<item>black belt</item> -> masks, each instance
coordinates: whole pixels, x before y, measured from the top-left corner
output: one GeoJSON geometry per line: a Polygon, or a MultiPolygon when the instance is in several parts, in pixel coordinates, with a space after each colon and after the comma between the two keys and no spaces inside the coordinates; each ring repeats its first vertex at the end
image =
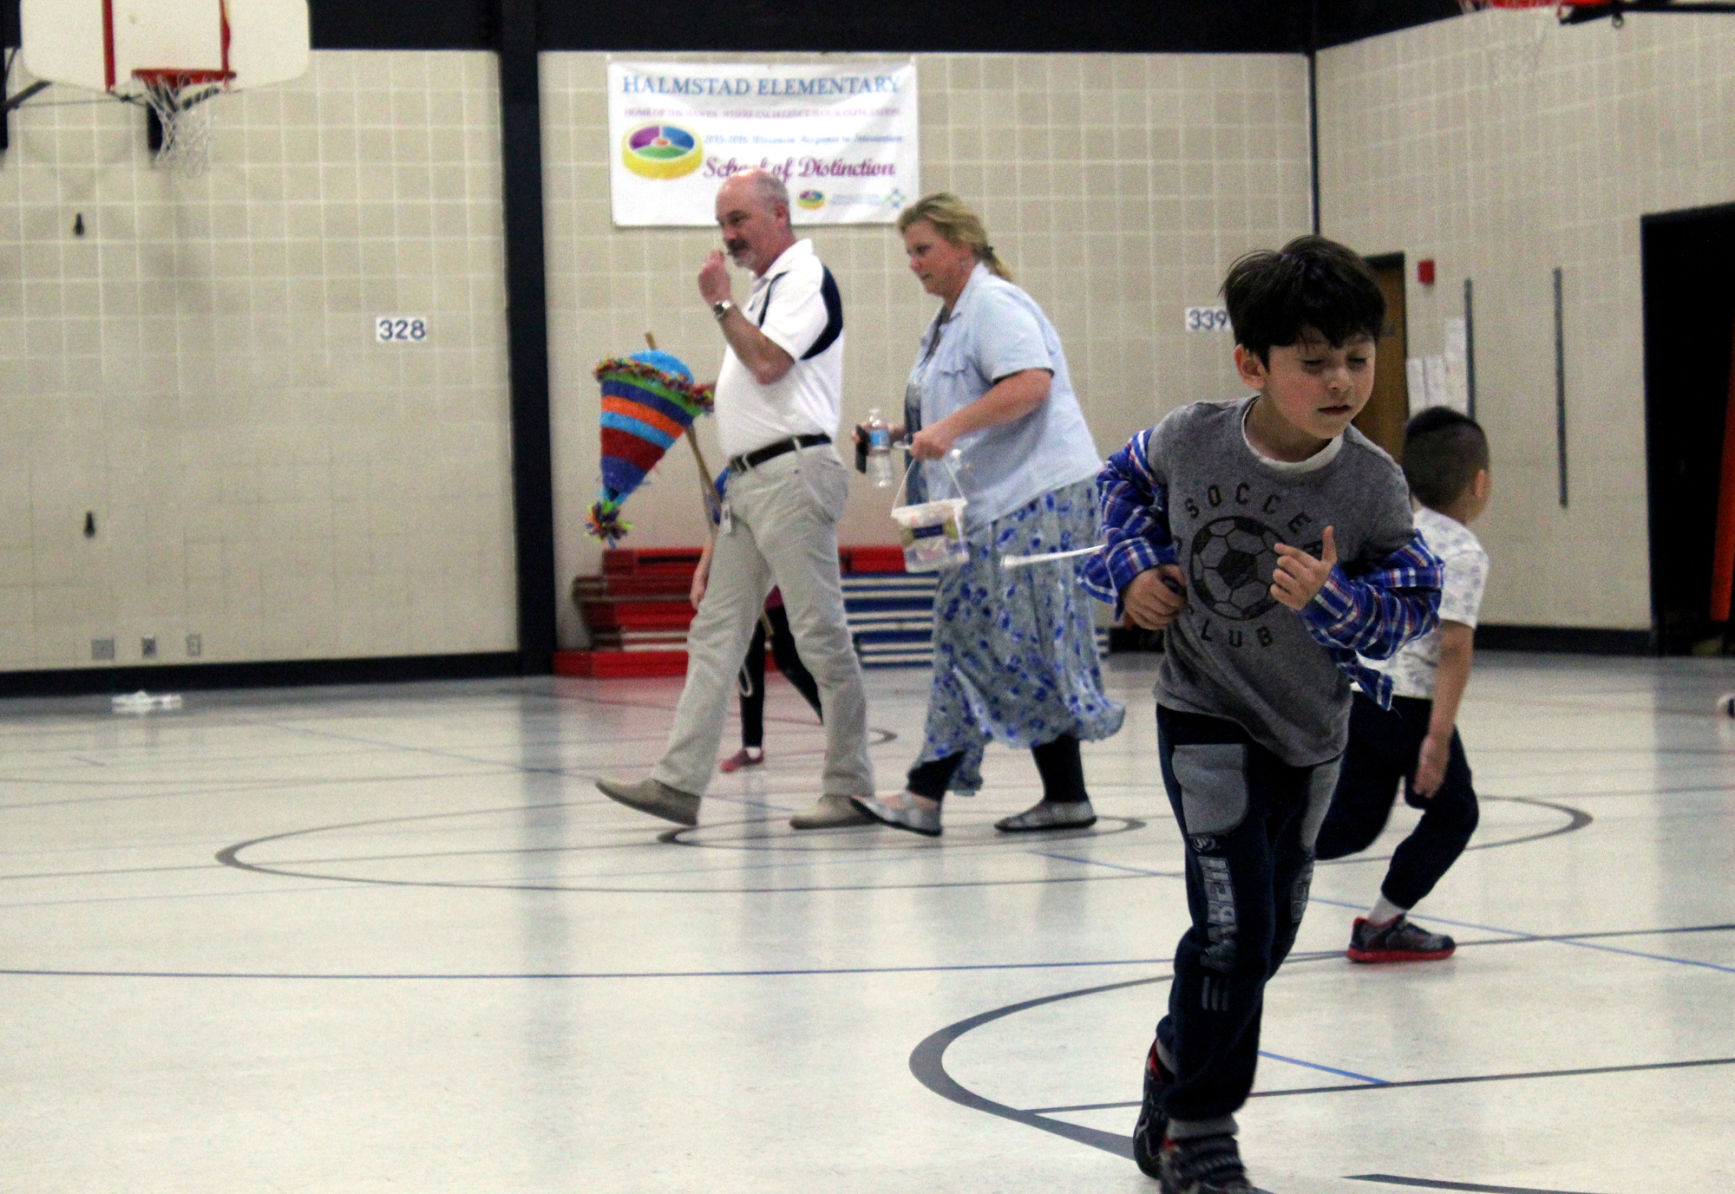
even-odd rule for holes
{"type": "Polygon", "coordinates": [[[753,450],[741,455],[730,457],[728,461],[729,468],[736,473],[744,472],[791,451],[831,443],[831,438],[827,433],[797,435],[753,450]]]}

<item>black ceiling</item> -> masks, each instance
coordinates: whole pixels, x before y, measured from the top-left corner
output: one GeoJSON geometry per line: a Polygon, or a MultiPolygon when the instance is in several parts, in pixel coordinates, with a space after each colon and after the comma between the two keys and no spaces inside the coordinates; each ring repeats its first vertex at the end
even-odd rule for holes
{"type": "MultiPolygon", "coordinates": [[[[493,49],[501,12],[536,14],[540,47],[547,50],[997,52],[1299,52],[1343,43],[1459,14],[1458,0],[1073,0],[1008,0],[1000,5],[973,0],[924,0],[922,4],[825,3],[802,6],[786,0],[640,0],[607,6],[586,0],[310,0],[313,45],[320,49],[493,49]]],[[[18,45],[18,0],[0,0],[0,33],[8,46],[18,45]]]]}

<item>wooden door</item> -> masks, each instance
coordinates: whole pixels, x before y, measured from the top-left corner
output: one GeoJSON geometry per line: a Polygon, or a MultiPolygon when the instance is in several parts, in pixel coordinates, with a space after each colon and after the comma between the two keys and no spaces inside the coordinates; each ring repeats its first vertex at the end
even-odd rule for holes
{"type": "Polygon", "coordinates": [[[1404,254],[1394,253],[1367,258],[1386,300],[1386,321],[1376,345],[1376,366],[1374,390],[1369,402],[1355,421],[1356,427],[1395,458],[1400,458],[1404,427],[1409,416],[1409,400],[1407,384],[1407,334],[1404,254]]]}

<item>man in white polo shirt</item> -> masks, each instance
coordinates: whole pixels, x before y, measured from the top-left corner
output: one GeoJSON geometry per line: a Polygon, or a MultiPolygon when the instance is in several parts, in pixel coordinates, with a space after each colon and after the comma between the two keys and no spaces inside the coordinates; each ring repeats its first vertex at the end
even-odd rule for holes
{"type": "Polygon", "coordinates": [[[793,237],[786,186],[768,171],[752,170],[728,177],[717,192],[716,215],[729,258],[755,276],[744,305],[736,305],[723,251],[712,250],[698,276],[699,293],[711,307],[727,344],[715,391],[716,428],[731,468],[706,591],[689,631],[686,681],[664,755],[647,779],[634,783],[599,779],[597,787],[617,802],[680,824],[696,825],[700,800],[712,776],[736,674],[769,589],[780,588],[798,652],[818,684],[827,734],[824,766],[817,804],[790,820],[797,830],[867,823],[847,798],[873,793],[873,774],[866,746],[866,707],[860,668],[848,633],[838,563],[836,527],[847,497],[849,475],[831,441],[841,419],[843,316],[837,286],[807,240],[793,237]]]}

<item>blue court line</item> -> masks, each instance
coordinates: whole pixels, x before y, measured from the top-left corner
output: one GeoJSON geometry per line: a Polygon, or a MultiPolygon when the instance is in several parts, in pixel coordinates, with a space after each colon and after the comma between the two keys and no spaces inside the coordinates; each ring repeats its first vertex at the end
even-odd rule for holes
{"type": "Polygon", "coordinates": [[[323,892],[354,891],[355,885],[347,881],[321,885],[304,883],[296,887],[262,888],[250,891],[221,891],[165,893],[35,900],[16,900],[0,902],[0,909],[59,907],[98,904],[128,903],[176,900],[232,899],[262,896],[304,894],[310,892],[323,892]]]}
{"type": "Polygon", "coordinates": [[[1390,1081],[1316,1063],[1280,1055],[1264,1050],[1259,1050],[1260,1057],[1289,1064],[1306,1069],[1330,1074],[1362,1082],[1372,1086],[1390,1086],[1390,1081]]]}
{"type": "MultiPolygon", "coordinates": [[[[86,970],[16,967],[0,968],[0,977],[134,978],[335,981],[447,981],[677,979],[792,977],[811,977],[1101,968],[1105,967],[1165,965],[1158,959],[1136,959],[1119,961],[999,963],[911,966],[738,970],[582,972],[561,971],[420,973],[407,972],[341,973],[103,970],[86,970]]],[[[1135,979],[1122,985],[1135,985],[1163,981],[1159,978],[1135,979]]]]}
{"type": "MultiPolygon", "coordinates": [[[[1735,1058],[1704,1058],[1681,1061],[1488,1074],[1480,1074],[1406,1080],[1359,1082],[1353,1085],[1294,1087],[1253,1091],[1249,1097],[1259,1099],[1360,1092],[1378,1090],[1420,1089],[1464,1085],[1720,1067],[1735,1065],[1735,1058]]],[[[1052,1115],[1138,1108],[1139,1100],[1123,1100],[1102,1103],[1062,1105],[1024,1109],[1031,1114],[1052,1115]]]]}
{"type": "Polygon", "coordinates": [[[1552,943],[1570,945],[1579,948],[1620,955],[1646,960],[1658,961],[1705,969],[1726,974],[1735,974],[1735,966],[1714,963],[1598,944],[1582,941],[1566,939],[1553,941],[1552,943]]]}
{"type": "MultiPolygon", "coordinates": [[[[1558,935],[1532,933],[1428,914],[1424,918],[1429,922],[1457,928],[1498,934],[1512,938],[1514,942],[1534,941],[1539,944],[1557,944],[1642,959],[1705,969],[1722,973],[1735,974],[1735,966],[1589,942],[1576,939],[1570,934],[1558,935]]],[[[1365,911],[1366,904],[1325,899],[1310,896],[1309,905],[1318,904],[1365,911]]],[[[1633,935],[1645,935],[1645,930],[1634,930],[1633,935]]]]}
{"type": "Polygon", "coordinates": [[[1156,870],[1105,862],[1093,859],[1073,857],[1039,850],[1032,850],[1026,852],[1034,856],[1069,862],[1080,865],[1104,868],[1151,877],[1164,878],[1181,878],[1183,873],[1173,870],[1156,870]]]}

